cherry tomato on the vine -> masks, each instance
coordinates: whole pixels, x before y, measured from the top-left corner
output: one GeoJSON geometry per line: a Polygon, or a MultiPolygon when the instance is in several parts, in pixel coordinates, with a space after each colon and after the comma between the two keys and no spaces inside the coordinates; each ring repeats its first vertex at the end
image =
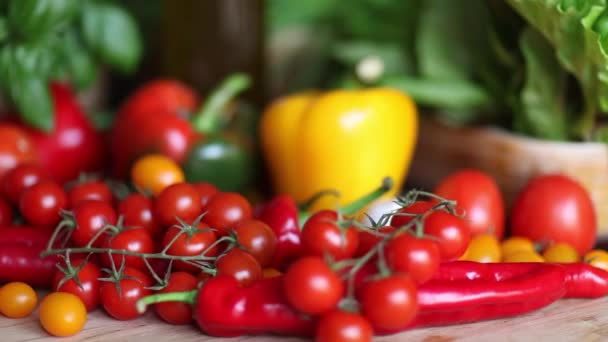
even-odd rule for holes
{"type": "Polygon", "coordinates": [[[243,286],[247,286],[257,280],[262,279],[262,269],[258,261],[250,254],[238,248],[234,248],[217,258],[216,267],[217,270],[216,275],[226,275],[234,277],[243,286]]]}
{"type": "Polygon", "coordinates": [[[232,229],[239,223],[252,218],[253,216],[253,208],[247,199],[243,196],[237,193],[231,192],[219,192],[212,196],[207,204],[203,209],[206,213],[203,219],[209,226],[217,230],[218,236],[228,235],[226,229],[232,229]]]}
{"type": "Polygon", "coordinates": [[[33,185],[38,183],[43,180],[48,180],[49,176],[41,166],[33,164],[21,164],[6,173],[2,178],[1,184],[2,188],[2,192],[7,199],[13,204],[18,205],[21,194],[25,189],[30,187],[33,185]]]}
{"type": "Polygon", "coordinates": [[[202,206],[205,207],[213,195],[214,195],[219,192],[219,189],[214,185],[210,183],[204,182],[200,182],[196,183],[191,184],[196,188],[199,193],[199,194],[201,201],[202,206]]]}
{"type": "Polygon", "coordinates": [[[415,202],[408,206],[404,207],[397,211],[395,215],[391,217],[391,226],[398,228],[402,227],[407,224],[416,217],[412,215],[418,215],[423,214],[427,212],[432,209],[434,205],[429,201],[420,200],[415,202]],[[404,215],[408,213],[410,215],[404,215]]]}
{"type": "Polygon", "coordinates": [[[417,237],[407,232],[394,236],[385,247],[385,255],[387,264],[393,272],[409,274],[416,284],[421,284],[431,279],[434,274],[437,270],[441,261],[441,254],[437,242],[429,238],[417,237]]]}
{"type": "Polygon", "coordinates": [[[66,292],[71,293],[79,297],[88,311],[94,310],[99,304],[99,297],[101,272],[98,266],[91,262],[82,260],[79,262],[72,262],[73,268],[81,267],[77,274],[67,276],[64,272],[58,270],[55,275],[53,281],[53,290],[59,292],[66,292]]]}
{"type": "MultiPolygon", "coordinates": [[[[185,229],[175,226],[168,229],[163,236],[162,243],[163,248],[169,247],[166,252],[168,255],[181,256],[193,256],[202,255],[204,251],[206,257],[214,257],[218,255],[219,249],[217,245],[210,247],[217,239],[215,232],[206,224],[200,221],[193,231],[189,228],[185,229]]],[[[195,266],[178,260],[174,262],[175,269],[190,272],[197,272],[201,269],[195,266]]]]}
{"type": "Polygon", "coordinates": [[[340,310],[334,310],[325,313],[321,316],[317,325],[315,337],[315,342],[334,342],[338,341],[351,342],[364,342],[371,341],[373,336],[373,330],[369,321],[359,314],[340,310]]]}
{"type": "Polygon", "coordinates": [[[31,286],[22,282],[11,282],[0,287],[0,314],[10,318],[22,318],[30,315],[34,310],[37,304],[38,300],[37,294],[31,286]]]}
{"type": "Polygon", "coordinates": [[[149,191],[155,196],[159,194],[163,189],[172,184],[184,182],[185,178],[184,172],[176,162],[166,156],[158,154],[148,154],[136,160],[131,170],[131,179],[136,186],[143,191],[149,191]]]}
{"type": "Polygon", "coordinates": [[[192,223],[198,216],[202,214],[202,206],[199,193],[194,186],[188,183],[176,183],[165,188],[157,197],[155,203],[154,215],[156,220],[161,224],[166,226],[170,226],[175,224],[179,224],[178,218],[187,223],[192,223]]]}
{"type": "Polygon", "coordinates": [[[460,218],[444,211],[439,210],[431,213],[424,219],[424,234],[434,236],[437,240],[443,261],[448,261],[457,259],[462,256],[465,252],[471,239],[471,234],[465,222],[460,218]]]}
{"type": "Polygon", "coordinates": [[[314,315],[320,314],[326,312],[335,308],[344,293],[344,284],[338,275],[327,264],[322,257],[316,256],[304,256],[293,262],[288,268],[283,277],[283,287],[287,301],[296,309],[304,313],[314,315]]]}
{"type": "Polygon", "coordinates": [[[267,224],[261,221],[252,219],[252,220],[243,221],[235,226],[234,231],[237,237],[237,241],[239,245],[256,258],[262,267],[268,266],[271,262],[275,252],[277,240],[274,232],[267,224]]]}
{"type": "Polygon", "coordinates": [[[62,209],[65,209],[67,205],[67,197],[65,192],[61,186],[55,182],[46,180],[40,182],[25,189],[22,193],[20,198],[19,207],[22,216],[31,224],[40,226],[51,227],[55,226],[61,219],[60,213],[62,209]]]}
{"type": "MultiPolygon", "coordinates": [[[[354,255],[355,257],[359,257],[367,253],[379,243],[383,239],[383,235],[378,235],[368,231],[369,230],[359,230],[358,244],[357,249],[354,255]]],[[[390,226],[385,226],[377,229],[376,232],[383,234],[387,234],[395,230],[397,228],[390,226]]]]}
{"type": "Polygon", "coordinates": [[[79,297],[71,293],[63,292],[53,292],[44,297],[40,305],[40,312],[39,317],[41,326],[51,335],[59,337],[65,337],[74,335],[82,330],[87,320],[87,311],[85,306],[79,297]]]}
{"type": "Polygon", "coordinates": [[[101,303],[105,311],[112,317],[118,320],[129,320],[134,319],[142,315],[138,311],[136,305],[137,301],[142,298],[151,294],[153,292],[148,289],[152,284],[151,279],[144,273],[137,269],[129,267],[125,267],[123,271],[123,276],[119,281],[120,285],[118,288],[116,283],[112,281],[104,281],[101,286],[100,293],[100,297],[101,303]]]}
{"type": "Polygon", "coordinates": [[[141,227],[147,230],[153,238],[155,238],[161,235],[163,231],[163,227],[154,219],[154,201],[149,197],[140,193],[132,193],[120,201],[118,208],[118,215],[123,216],[123,223],[125,227],[141,227]]]}
{"type": "MultiPolygon", "coordinates": [[[[187,324],[193,321],[193,316],[192,307],[190,304],[181,302],[161,302],[154,305],[155,310],[158,316],[163,320],[171,324],[178,325],[187,324]]],[[[196,289],[198,285],[199,281],[194,275],[186,272],[174,272],[169,275],[168,284],[162,290],[158,291],[159,294],[166,293],[187,291],[196,289]]]]}
{"type": "Polygon", "coordinates": [[[353,256],[357,249],[359,241],[359,232],[354,226],[340,227],[341,223],[337,223],[338,217],[336,211],[327,210],[323,210],[316,213],[308,219],[302,228],[301,235],[301,247],[303,255],[310,255],[323,256],[327,254],[331,255],[336,260],[340,260],[349,258],[353,256]]]}
{"type": "Polygon", "coordinates": [[[104,181],[92,180],[76,184],[68,190],[67,194],[68,198],[68,206],[71,208],[75,207],[78,203],[88,200],[94,200],[103,201],[113,206],[114,197],[111,189],[104,181]]]}
{"type": "MultiPolygon", "coordinates": [[[[155,249],[154,242],[148,231],[140,227],[125,229],[112,236],[110,236],[105,240],[104,247],[108,249],[123,250],[139,253],[153,253],[155,249]]],[[[143,258],[135,255],[123,255],[114,253],[111,257],[116,268],[118,268],[122,265],[124,257],[124,265],[141,270],[147,270],[147,266],[146,266],[143,258]]],[[[111,267],[111,263],[110,258],[106,252],[102,256],[102,261],[106,267],[111,267]]]]}
{"type": "Polygon", "coordinates": [[[101,230],[107,225],[115,225],[117,220],[116,213],[113,207],[107,203],[100,201],[89,200],[81,202],[72,210],[74,218],[75,228],[72,233],[71,239],[76,246],[81,247],[86,246],[91,240],[95,239],[93,246],[100,247],[104,242],[103,236],[96,237],[101,230]]]}

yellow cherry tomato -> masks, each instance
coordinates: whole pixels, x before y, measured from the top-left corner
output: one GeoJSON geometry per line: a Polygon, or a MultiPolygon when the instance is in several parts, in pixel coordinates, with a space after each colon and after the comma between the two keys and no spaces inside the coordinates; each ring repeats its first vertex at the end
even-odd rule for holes
{"type": "Polygon", "coordinates": [[[515,251],[509,254],[503,256],[503,262],[545,262],[544,258],[537,252],[528,250],[521,250],[519,251],[515,251]]]}
{"type": "Polygon", "coordinates": [[[501,246],[501,250],[503,257],[514,252],[525,251],[535,251],[535,247],[534,242],[527,238],[518,236],[512,236],[502,241],[501,246]]]}
{"type": "Polygon", "coordinates": [[[0,313],[10,318],[21,318],[29,316],[34,310],[38,301],[37,294],[31,286],[22,282],[12,282],[6,284],[0,288],[0,313]]]}
{"type": "Polygon", "coordinates": [[[469,244],[465,253],[460,259],[461,260],[473,261],[485,263],[497,262],[501,262],[501,250],[499,242],[493,234],[481,234],[473,237],[469,244]]]}
{"type": "Polygon", "coordinates": [[[172,184],[184,182],[185,178],[184,172],[176,162],[166,156],[158,154],[149,154],[138,159],[134,164],[131,170],[131,179],[136,186],[143,190],[149,190],[152,194],[156,196],[165,188],[172,184]]]}
{"type": "Polygon", "coordinates": [[[280,276],[282,273],[278,270],[274,268],[264,268],[263,271],[263,278],[270,278],[280,276]]]}
{"type": "Polygon", "coordinates": [[[608,252],[604,250],[597,249],[591,251],[587,253],[583,256],[583,261],[595,267],[608,271],[608,252]]]}
{"type": "Polygon", "coordinates": [[[39,317],[42,327],[51,335],[60,337],[71,336],[81,331],[85,324],[87,319],[87,310],[80,298],[73,294],[65,292],[54,292],[49,294],[41,301],[39,317]]]}
{"type": "Polygon", "coordinates": [[[580,258],[577,252],[573,247],[566,243],[559,242],[550,245],[543,251],[542,255],[546,262],[564,263],[572,263],[580,261],[580,258]]]}

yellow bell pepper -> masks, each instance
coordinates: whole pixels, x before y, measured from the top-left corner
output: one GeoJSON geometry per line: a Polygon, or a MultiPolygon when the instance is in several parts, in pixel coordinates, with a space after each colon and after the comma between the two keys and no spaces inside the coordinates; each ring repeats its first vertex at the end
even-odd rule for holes
{"type": "Polygon", "coordinates": [[[335,209],[337,205],[344,205],[375,189],[384,177],[389,176],[394,180],[394,188],[385,196],[394,196],[402,186],[408,171],[417,137],[418,119],[416,106],[409,96],[395,89],[381,88],[351,90],[334,90],[323,93],[310,92],[296,94],[275,100],[263,113],[259,127],[262,152],[268,166],[275,192],[291,195],[300,203],[321,190],[334,189],[340,193],[339,199],[326,196],[317,201],[311,210],[330,208],[335,209]]]}

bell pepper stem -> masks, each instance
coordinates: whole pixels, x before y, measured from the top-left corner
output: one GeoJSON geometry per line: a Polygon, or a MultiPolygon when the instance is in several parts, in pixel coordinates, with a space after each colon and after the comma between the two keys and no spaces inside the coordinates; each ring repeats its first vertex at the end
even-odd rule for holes
{"type": "Polygon", "coordinates": [[[218,131],[221,121],[223,110],[235,97],[250,86],[251,80],[248,75],[241,73],[235,73],[224,80],[216,89],[211,92],[200,111],[192,117],[192,124],[195,130],[201,133],[209,135],[218,131]]]}
{"type": "Polygon", "coordinates": [[[164,302],[182,302],[190,304],[194,304],[199,290],[190,290],[192,291],[175,292],[156,294],[151,295],[144,297],[137,301],[136,306],[138,313],[144,313],[148,305],[153,304],[164,302]]]}

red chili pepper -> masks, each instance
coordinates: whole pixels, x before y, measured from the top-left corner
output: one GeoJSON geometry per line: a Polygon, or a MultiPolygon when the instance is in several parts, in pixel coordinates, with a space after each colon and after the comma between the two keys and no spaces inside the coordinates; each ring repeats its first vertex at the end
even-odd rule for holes
{"type": "Polygon", "coordinates": [[[40,163],[51,177],[56,181],[62,183],[76,178],[80,173],[98,171],[105,166],[105,147],[102,135],[94,129],[78,102],[71,88],[64,84],[54,82],[50,86],[54,107],[54,123],[53,130],[47,133],[22,124],[23,129],[28,133],[35,145],[39,155],[40,163]]]}
{"type": "Polygon", "coordinates": [[[0,226],[0,245],[13,245],[36,246],[46,246],[46,245],[50,239],[52,232],[28,226],[22,226],[14,225],[12,226],[0,226]]]}

